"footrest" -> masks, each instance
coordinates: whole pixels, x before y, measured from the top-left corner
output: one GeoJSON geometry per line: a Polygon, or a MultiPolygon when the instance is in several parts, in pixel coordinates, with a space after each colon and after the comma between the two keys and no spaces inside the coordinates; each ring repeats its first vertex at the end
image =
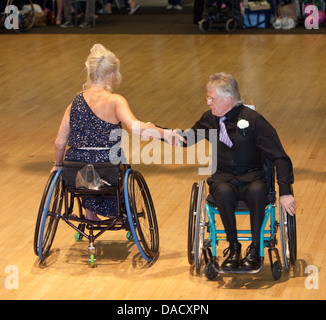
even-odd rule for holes
{"type": "Polygon", "coordinates": [[[90,225],[108,225],[114,223],[117,219],[116,217],[103,220],[99,221],[90,220],[85,218],[80,218],[75,215],[69,215],[65,217],[66,219],[67,220],[72,221],[76,221],[82,223],[84,223],[90,225]]]}

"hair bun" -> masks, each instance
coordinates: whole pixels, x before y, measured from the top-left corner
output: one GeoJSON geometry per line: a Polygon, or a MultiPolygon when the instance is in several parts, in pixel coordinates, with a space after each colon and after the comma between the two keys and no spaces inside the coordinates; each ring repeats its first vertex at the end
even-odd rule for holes
{"type": "Polygon", "coordinates": [[[111,92],[113,91],[112,85],[115,85],[116,89],[118,87],[121,81],[121,75],[119,71],[120,66],[120,62],[112,52],[107,49],[101,44],[94,44],[90,51],[90,53],[85,63],[87,70],[87,80],[83,87],[85,91],[94,83],[98,81],[105,81],[107,84],[107,90],[111,92]],[[111,81],[109,77],[113,72],[115,76],[114,81],[111,81]]]}
{"type": "Polygon", "coordinates": [[[99,44],[95,44],[95,46],[94,44],[90,51],[92,54],[99,53],[105,53],[106,51],[105,47],[103,45],[99,44]]]}

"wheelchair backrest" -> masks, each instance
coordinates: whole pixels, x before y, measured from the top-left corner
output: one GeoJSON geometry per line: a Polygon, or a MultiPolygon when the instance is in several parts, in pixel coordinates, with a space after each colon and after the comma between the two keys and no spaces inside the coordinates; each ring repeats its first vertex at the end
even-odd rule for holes
{"type": "MultiPolygon", "coordinates": [[[[101,179],[105,180],[113,186],[118,187],[122,179],[120,177],[122,171],[123,171],[119,164],[113,164],[109,162],[102,163],[92,163],[96,171],[101,179]]],[[[71,187],[76,188],[76,179],[78,171],[88,164],[83,162],[67,161],[63,161],[63,178],[67,187],[71,187]]]]}

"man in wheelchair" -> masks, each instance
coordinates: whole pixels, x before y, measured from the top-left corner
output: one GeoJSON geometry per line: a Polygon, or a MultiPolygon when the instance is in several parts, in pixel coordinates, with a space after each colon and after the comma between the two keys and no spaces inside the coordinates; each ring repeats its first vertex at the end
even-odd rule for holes
{"type": "Polygon", "coordinates": [[[276,169],[279,192],[279,202],[283,209],[291,215],[295,215],[296,203],[291,191],[291,186],[294,181],[292,164],[290,159],[284,150],[275,129],[268,123],[266,119],[254,110],[243,105],[237,82],[233,76],[222,72],[213,74],[206,86],[207,92],[206,100],[210,110],[205,112],[199,120],[191,128],[195,134],[195,141],[187,140],[187,146],[197,142],[201,137],[197,133],[199,129],[205,129],[205,138],[209,139],[208,132],[211,128],[217,130],[217,139],[213,143],[217,145],[214,154],[217,170],[208,179],[209,191],[212,196],[219,211],[229,245],[225,252],[224,257],[228,254],[221,266],[224,271],[240,268],[247,270],[257,270],[260,266],[259,250],[260,240],[260,230],[264,217],[268,190],[263,169],[263,158],[265,157],[272,162],[276,169]],[[252,237],[252,241],[246,252],[245,257],[241,260],[241,245],[237,237],[237,232],[235,210],[239,200],[245,201],[250,211],[250,222],[252,237]]]}

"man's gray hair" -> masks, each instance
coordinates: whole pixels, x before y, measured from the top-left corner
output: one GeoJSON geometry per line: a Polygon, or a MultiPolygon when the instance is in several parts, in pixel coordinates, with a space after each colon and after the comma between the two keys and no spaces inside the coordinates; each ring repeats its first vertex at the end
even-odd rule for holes
{"type": "Polygon", "coordinates": [[[233,75],[225,73],[226,72],[219,72],[221,73],[216,73],[210,76],[209,79],[208,83],[206,85],[206,89],[216,88],[222,96],[231,96],[235,104],[239,104],[243,103],[243,101],[241,97],[238,84],[233,75]]]}

